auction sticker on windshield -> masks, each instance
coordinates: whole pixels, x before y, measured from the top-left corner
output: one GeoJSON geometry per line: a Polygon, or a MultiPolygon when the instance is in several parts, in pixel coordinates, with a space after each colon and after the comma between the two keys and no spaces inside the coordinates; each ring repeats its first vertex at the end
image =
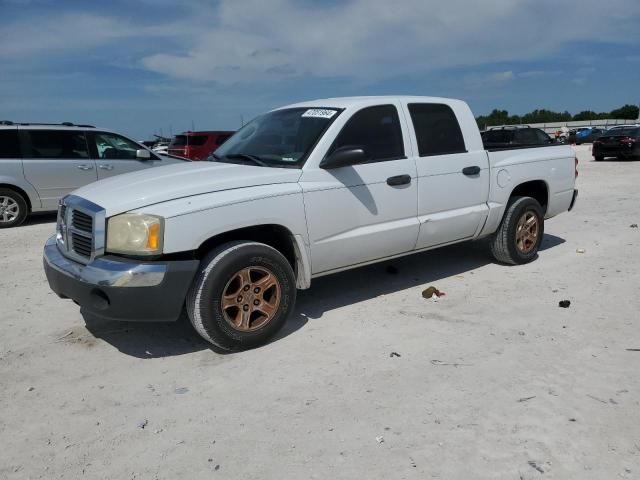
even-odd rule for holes
{"type": "Polygon", "coordinates": [[[323,118],[329,119],[333,117],[337,112],[336,110],[322,109],[310,109],[302,114],[302,117],[306,117],[323,118]]]}

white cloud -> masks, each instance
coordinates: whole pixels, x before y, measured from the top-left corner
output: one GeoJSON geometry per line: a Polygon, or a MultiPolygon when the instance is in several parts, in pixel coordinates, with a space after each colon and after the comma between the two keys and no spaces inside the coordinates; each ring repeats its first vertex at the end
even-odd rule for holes
{"type": "Polygon", "coordinates": [[[470,74],[465,77],[464,82],[466,87],[471,90],[484,89],[500,86],[512,81],[515,77],[513,71],[504,71],[502,72],[497,72],[485,74],[470,74]]]}
{"type": "MultiPolygon", "coordinates": [[[[200,0],[188,0],[179,17],[151,25],[124,17],[70,13],[7,26],[1,31],[0,56],[13,57],[90,49],[101,45],[114,45],[114,57],[135,41],[137,65],[170,78],[200,82],[215,82],[228,85],[270,80],[276,81],[294,76],[341,77],[367,82],[454,66],[478,66],[493,63],[543,58],[571,42],[590,41],[620,42],[637,45],[640,40],[640,1],[609,0],[604,9],[600,0],[583,0],[578,9],[571,1],[533,0],[485,0],[481,2],[406,0],[394,3],[387,0],[346,0],[339,2],[313,2],[294,0],[220,0],[214,3],[200,0]],[[551,13],[571,10],[571,18],[551,13]]],[[[499,72],[488,77],[472,76],[467,82],[505,82],[517,77],[535,77],[539,72],[499,72]]]]}
{"type": "Polygon", "coordinates": [[[39,55],[53,55],[78,50],[89,50],[95,47],[106,45],[121,40],[144,39],[148,41],[156,37],[173,37],[184,34],[177,28],[170,28],[179,26],[158,25],[146,26],[135,23],[128,19],[124,19],[87,13],[76,13],[70,12],[47,17],[42,17],[20,22],[6,26],[0,29],[0,57],[11,58],[39,55]]]}
{"type": "MultiPolygon", "coordinates": [[[[565,10],[561,3],[544,0],[503,0],[430,2],[414,0],[392,3],[387,0],[352,0],[347,2],[310,4],[289,0],[221,0],[216,13],[217,22],[208,29],[194,35],[191,46],[180,54],[156,53],[142,59],[145,67],[177,78],[225,83],[245,82],[307,74],[323,77],[345,77],[374,80],[459,65],[478,65],[491,62],[533,59],[553,52],[567,42],[596,40],[636,42],[640,36],[636,27],[640,11],[640,3],[611,0],[603,10],[600,0],[584,0],[579,9],[572,8],[572,19],[550,15],[552,11],[565,10]]],[[[566,2],[567,9],[573,4],[566,2]]]]}

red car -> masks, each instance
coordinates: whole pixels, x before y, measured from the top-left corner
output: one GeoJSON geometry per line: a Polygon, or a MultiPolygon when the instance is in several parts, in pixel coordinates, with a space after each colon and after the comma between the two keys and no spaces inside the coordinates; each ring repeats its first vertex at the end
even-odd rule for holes
{"type": "Polygon", "coordinates": [[[203,131],[193,132],[189,131],[174,136],[168,148],[168,154],[187,158],[195,161],[208,159],[206,158],[236,132],[229,131],[203,131]]]}

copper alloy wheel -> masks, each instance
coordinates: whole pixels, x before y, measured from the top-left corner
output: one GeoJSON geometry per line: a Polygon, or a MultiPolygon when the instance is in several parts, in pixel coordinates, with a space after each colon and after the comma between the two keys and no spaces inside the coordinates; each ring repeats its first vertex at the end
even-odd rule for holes
{"type": "Polygon", "coordinates": [[[223,291],[221,304],[224,317],[228,324],[238,331],[247,332],[256,330],[266,325],[276,316],[281,298],[281,286],[276,276],[266,268],[254,266],[245,268],[236,273],[226,285],[223,291]]]}
{"type": "Polygon", "coordinates": [[[534,249],[537,243],[539,232],[539,221],[537,215],[531,211],[527,211],[522,215],[517,224],[516,231],[516,245],[519,251],[523,254],[528,254],[534,249]]]}

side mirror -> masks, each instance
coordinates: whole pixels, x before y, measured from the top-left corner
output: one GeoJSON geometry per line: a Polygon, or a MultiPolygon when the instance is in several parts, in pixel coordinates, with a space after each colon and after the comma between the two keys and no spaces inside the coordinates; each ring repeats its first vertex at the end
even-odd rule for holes
{"type": "Polygon", "coordinates": [[[339,148],[330,155],[322,160],[319,166],[323,169],[333,169],[357,164],[366,161],[367,157],[363,149],[358,146],[348,146],[339,148]]]}
{"type": "Polygon", "coordinates": [[[148,160],[151,158],[151,154],[148,150],[144,149],[138,149],[136,152],[136,158],[139,159],[144,160],[148,160]]]}

